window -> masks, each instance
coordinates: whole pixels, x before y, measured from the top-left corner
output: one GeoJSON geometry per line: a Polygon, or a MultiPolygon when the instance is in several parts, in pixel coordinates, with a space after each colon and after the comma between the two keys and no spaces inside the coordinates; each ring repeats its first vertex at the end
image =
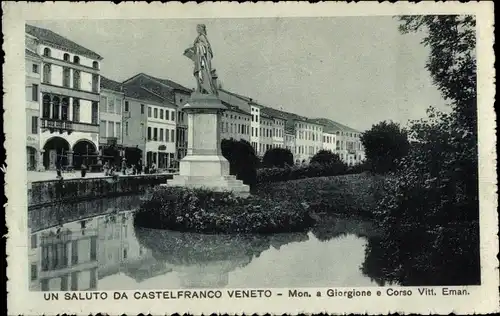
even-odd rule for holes
{"type": "MultiPolygon", "coordinates": [[[[166,129],[165,132],[166,133],[165,136],[165,140],[166,142],[170,142],[169,133],[169,129],[166,129]]],[[[166,113],[168,113],[167,111],[166,113]]]]}
{"type": "Polygon", "coordinates": [[[144,114],[144,104],[141,104],[141,114],[144,114]]]}
{"type": "Polygon", "coordinates": [[[32,72],[38,74],[39,72],[39,65],[37,64],[32,64],[32,72]]]}
{"type": "Polygon", "coordinates": [[[172,111],[171,114],[171,120],[175,122],[175,111],[172,111]]]}
{"type": "Polygon", "coordinates": [[[107,106],[108,98],[105,96],[101,95],[100,97],[101,111],[106,112],[107,108],[107,106]]]}
{"type": "Polygon", "coordinates": [[[125,101],[125,107],[124,111],[127,112],[129,111],[129,102],[127,101],[125,101]]]}
{"type": "Polygon", "coordinates": [[[49,64],[45,64],[43,68],[43,83],[51,83],[51,65],[49,64]]]}
{"type": "Polygon", "coordinates": [[[92,65],[94,69],[99,69],[99,63],[97,61],[93,61],[92,65]]]}
{"type": "Polygon", "coordinates": [[[93,236],[91,237],[90,254],[90,260],[95,261],[97,258],[97,236],[93,236]]]}
{"type": "Polygon", "coordinates": [[[171,131],[171,142],[174,142],[175,140],[175,130],[171,130],[170,133],[171,131]]]}
{"type": "Polygon", "coordinates": [[[74,265],[78,263],[78,241],[73,239],[71,248],[72,246],[71,255],[72,253],[71,259],[72,265],[74,265]]]}
{"type": "Polygon", "coordinates": [[[158,140],[158,128],[153,128],[153,140],[156,141],[158,140]]]}
{"type": "Polygon", "coordinates": [[[63,98],[62,100],[61,115],[61,119],[66,121],[68,120],[69,104],[69,99],[67,98],[63,98]]]}
{"type": "Polygon", "coordinates": [[[52,118],[55,119],[59,119],[59,113],[60,101],[58,97],[54,97],[52,100],[52,118]]]}
{"type": "Polygon", "coordinates": [[[162,109],[160,109],[160,119],[163,119],[164,117],[164,110],[162,109]]]}
{"type": "Polygon", "coordinates": [[[32,281],[37,279],[38,277],[37,273],[38,271],[37,265],[35,264],[31,264],[31,279],[32,281]]]}
{"type": "Polygon", "coordinates": [[[106,137],[106,122],[105,120],[101,120],[100,123],[100,129],[99,131],[100,137],[106,137]]]}
{"type": "Polygon", "coordinates": [[[150,107],[148,107],[148,116],[149,118],[152,117],[152,108],[150,107]]]}
{"type": "Polygon", "coordinates": [[[97,93],[99,89],[99,75],[95,74],[93,74],[92,77],[92,92],[93,92],[97,93]]]}
{"type": "Polygon", "coordinates": [[[151,140],[151,127],[148,127],[147,130],[147,139],[150,140],[151,140]]]}
{"type": "Polygon", "coordinates": [[[114,123],[115,122],[109,121],[107,127],[107,137],[114,137],[115,135],[114,130],[115,126],[114,123]]]}
{"type": "Polygon", "coordinates": [[[156,108],[154,108],[154,118],[158,118],[158,109],[156,108]]]}
{"type": "Polygon", "coordinates": [[[116,98],[118,99],[115,99],[116,114],[122,114],[122,99],[116,98]]]}
{"type": "Polygon", "coordinates": [[[116,124],[116,134],[115,134],[119,141],[121,138],[121,123],[119,122],[114,123],[116,124]]]}
{"type": "Polygon", "coordinates": [[[80,71],[78,70],[73,70],[73,88],[76,89],[80,89],[80,71]]]}
{"type": "Polygon", "coordinates": [[[164,137],[164,130],[161,128],[159,128],[159,141],[163,141],[164,137]]]}
{"type": "Polygon", "coordinates": [[[98,102],[94,101],[92,103],[92,110],[91,123],[93,124],[97,124],[98,120],[98,102]]]}
{"type": "Polygon", "coordinates": [[[63,86],[66,87],[70,87],[70,69],[66,67],[64,67],[63,70],[63,86]]]}
{"type": "MultiPolygon", "coordinates": [[[[114,98],[110,97],[111,98],[107,98],[107,112],[110,113],[114,113],[115,109],[114,98]]],[[[106,106],[106,104],[102,104],[105,106],[106,106]]]]}
{"type": "Polygon", "coordinates": [[[80,104],[79,99],[73,99],[73,121],[75,122],[79,122],[80,112],[80,104]]]}
{"type": "Polygon", "coordinates": [[[33,84],[32,87],[32,101],[38,101],[39,99],[39,91],[38,86],[37,84],[33,84]]]}
{"type": "Polygon", "coordinates": [[[70,61],[70,55],[67,53],[66,52],[63,56],[63,60],[66,61],[70,61]]]}
{"type": "Polygon", "coordinates": [[[128,132],[128,122],[125,122],[125,134],[127,137],[129,133],[128,132]]]}
{"type": "Polygon", "coordinates": [[[77,271],[71,273],[71,290],[74,291],[78,290],[78,276],[79,272],[77,271]]]}
{"type": "Polygon", "coordinates": [[[51,57],[51,51],[47,46],[45,49],[44,47],[43,55],[47,57],[51,57]]]}
{"type": "Polygon", "coordinates": [[[78,64],[80,63],[80,58],[78,56],[74,56],[73,59],[73,63],[78,64]]]}
{"type": "Polygon", "coordinates": [[[68,285],[68,275],[65,275],[61,277],[61,291],[67,291],[68,285]]]}

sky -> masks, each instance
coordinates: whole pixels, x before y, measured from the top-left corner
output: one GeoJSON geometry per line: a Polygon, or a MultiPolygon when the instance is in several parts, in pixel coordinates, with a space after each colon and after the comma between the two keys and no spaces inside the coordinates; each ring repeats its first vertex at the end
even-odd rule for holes
{"type": "Polygon", "coordinates": [[[29,24],[49,29],[98,53],[104,58],[101,64],[101,74],[113,80],[122,81],[142,72],[153,76],[172,80],[190,88],[195,86],[192,61],[183,56],[183,51],[191,46],[196,36],[196,24],[201,23],[206,24],[208,36],[214,53],[213,65],[225,89],[251,97],[265,105],[313,118],[318,117],[328,118],[362,131],[383,120],[391,120],[406,126],[408,120],[425,117],[427,107],[433,106],[439,109],[446,109],[445,103],[424,66],[430,51],[421,44],[422,34],[400,34],[398,30],[399,20],[386,16],[359,17],[199,19],[56,20],[28,21],[29,24]]]}

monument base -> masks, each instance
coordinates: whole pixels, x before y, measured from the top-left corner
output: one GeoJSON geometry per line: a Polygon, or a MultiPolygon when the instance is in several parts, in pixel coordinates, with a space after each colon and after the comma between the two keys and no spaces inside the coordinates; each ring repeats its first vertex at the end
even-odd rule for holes
{"type": "Polygon", "coordinates": [[[245,197],[249,196],[250,192],[249,186],[244,184],[241,180],[236,179],[235,175],[229,175],[229,163],[223,156],[215,155],[189,155],[180,160],[180,174],[175,176],[165,184],[161,186],[196,188],[203,188],[218,192],[223,192],[228,191],[240,197],[245,197]]]}

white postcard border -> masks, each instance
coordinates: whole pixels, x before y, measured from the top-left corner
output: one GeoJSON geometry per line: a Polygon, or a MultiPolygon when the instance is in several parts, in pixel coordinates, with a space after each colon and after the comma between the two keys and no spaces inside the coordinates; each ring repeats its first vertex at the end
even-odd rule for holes
{"type": "MultiPolygon", "coordinates": [[[[117,5],[110,3],[40,3],[12,2],[2,4],[4,9],[3,24],[5,60],[4,69],[4,127],[6,135],[5,147],[7,152],[6,194],[9,200],[6,209],[6,218],[8,229],[7,253],[8,257],[8,300],[9,314],[43,314],[69,313],[85,314],[103,312],[111,314],[158,313],[247,313],[351,313],[385,314],[389,312],[437,314],[488,313],[499,311],[499,298],[498,291],[499,279],[497,254],[498,250],[497,199],[495,119],[493,105],[495,93],[494,77],[493,26],[493,4],[487,2],[462,4],[425,2],[417,4],[399,3],[394,4],[373,2],[352,4],[340,3],[284,3],[280,4],[268,3],[251,4],[223,3],[184,4],[178,3],[124,3],[117,5]],[[131,294],[128,300],[113,300],[111,291],[107,293],[111,298],[105,301],[44,301],[42,292],[29,292],[27,271],[28,267],[27,248],[28,244],[27,219],[25,132],[24,93],[24,25],[26,20],[57,19],[119,19],[146,18],[155,19],[176,18],[253,17],[332,16],[422,14],[439,14],[464,13],[477,15],[478,93],[480,177],[480,219],[481,267],[482,285],[466,287],[471,294],[465,297],[455,296],[422,296],[402,297],[396,300],[385,295],[350,299],[327,298],[325,288],[304,288],[314,296],[310,298],[288,298],[287,289],[269,289],[285,293],[282,297],[274,296],[270,299],[229,299],[226,294],[220,299],[182,300],[131,300],[134,291],[124,291],[131,294]],[[324,295],[320,299],[315,295],[317,291],[322,291],[324,295]]],[[[380,288],[355,288],[360,290],[385,291],[380,288]]]]}

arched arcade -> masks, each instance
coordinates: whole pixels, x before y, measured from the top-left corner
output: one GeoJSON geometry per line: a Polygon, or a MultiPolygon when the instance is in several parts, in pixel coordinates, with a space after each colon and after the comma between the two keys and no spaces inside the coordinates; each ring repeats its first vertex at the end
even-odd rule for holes
{"type": "Polygon", "coordinates": [[[70,150],[70,146],[67,140],[61,137],[55,136],[48,139],[45,143],[43,150],[43,165],[45,169],[56,169],[57,163],[61,163],[61,167],[67,166],[70,162],[68,158],[68,153],[70,150]]]}

